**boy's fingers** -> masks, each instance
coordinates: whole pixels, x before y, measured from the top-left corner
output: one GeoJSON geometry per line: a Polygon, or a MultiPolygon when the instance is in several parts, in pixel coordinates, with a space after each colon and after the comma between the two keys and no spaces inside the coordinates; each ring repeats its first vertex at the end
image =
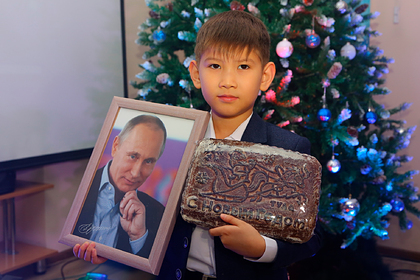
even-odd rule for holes
{"type": "Polygon", "coordinates": [[[81,257],[86,261],[89,261],[90,263],[91,259],[91,255],[92,251],[95,246],[95,244],[93,243],[90,243],[86,249],[84,253],[84,256],[81,257]],[[91,245],[93,244],[93,246],[91,245]]]}
{"type": "Polygon", "coordinates": [[[75,257],[78,257],[79,250],[80,248],[80,244],[76,244],[73,248],[73,253],[75,257]]]}
{"type": "Polygon", "coordinates": [[[221,214],[220,217],[222,220],[232,225],[234,225],[238,226],[243,223],[243,221],[230,215],[225,214],[221,214]]]}
{"type": "Polygon", "coordinates": [[[222,220],[231,225],[220,226],[209,230],[210,235],[215,236],[221,236],[226,233],[226,228],[228,227],[235,226],[239,226],[243,221],[234,217],[230,215],[225,214],[221,214],[220,216],[222,220]]]}

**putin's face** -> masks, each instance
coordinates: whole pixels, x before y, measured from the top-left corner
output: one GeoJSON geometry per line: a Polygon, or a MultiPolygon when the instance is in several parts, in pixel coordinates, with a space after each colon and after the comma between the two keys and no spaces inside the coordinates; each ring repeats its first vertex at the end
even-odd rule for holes
{"type": "Polygon", "coordinates": [[[164,140],[164,132],[160,129],[152,125],[143,123],[135,126],[129,133],[129,134],[123,142],[118,136],[113,141],[112,152],[113,160],[110,167],[110,179],[113,185],[123,192],[135,190],[142,185],[152,172],[155,165],[159,157],[164,140]]]}

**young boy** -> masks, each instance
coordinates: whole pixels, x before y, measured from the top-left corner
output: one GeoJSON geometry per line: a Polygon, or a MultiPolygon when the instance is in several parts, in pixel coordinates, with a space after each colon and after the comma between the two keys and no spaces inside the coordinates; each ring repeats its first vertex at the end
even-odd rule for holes
{"type": "MultiPolygon", "coordinates": [[[[191,62],[189,69],[193,84],[202,90],[202,94],[211,108],[211,119],[205,137],[239,140],[269,145],[310,154],[310,143],[307,139],[263,121],[253,110],[255,101],[260,91],[267,91],[275,75],[275,64],[269,61],[270,41],[269,35],[263,23],[253,15],[240,11],[228,11],[217,15],[209,19],[198,32],[195,51],[197,60],[191,62]]],[[[286,267],[295,262],[314,255],[322,245],[318,227],[309,241],[303,244],[294,244],[261,236],[251,225],[232,216],[222,214],[221,218],[230,225],[223,226],[207,230],[185,222],[179,214],[159,275],[156,279],[209,279],[216,278],[220,280],[251,279],[278,280],[287,279],[286,267]]],[[[74,246],[75,255],[95,263],[101,263],[106,260],[97,256],[94,243],[74,246]]]]}

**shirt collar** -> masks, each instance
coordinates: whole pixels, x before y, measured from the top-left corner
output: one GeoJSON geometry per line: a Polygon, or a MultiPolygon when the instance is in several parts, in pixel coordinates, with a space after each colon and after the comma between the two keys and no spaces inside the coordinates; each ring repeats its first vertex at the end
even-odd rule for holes
{"type": "MultiPolygon", "coordinates": [[[[242,123],[241,123],[233,133],[224,139],[226,139],[235,140],[240,141],[247,126],[251,118],[253,113],[242,123]]],[[[212,119],[211,117],[208,124],[207,132],[206,130],[205,138],[216,138],[213,124],[212,119]]]]}
{"type": "Polygon", "coordinates": [[[112,161],[109,161],[104,168],[102,174],[101,179],[101,183],[99,189],[100,192],[104,187],[105,185],[110,184],[112,185],[109,179],[109,169],[111,162],[112,161]]]}

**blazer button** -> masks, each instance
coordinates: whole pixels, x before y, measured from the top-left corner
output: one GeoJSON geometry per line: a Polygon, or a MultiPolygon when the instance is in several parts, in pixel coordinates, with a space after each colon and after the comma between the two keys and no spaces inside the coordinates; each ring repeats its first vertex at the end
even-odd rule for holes
{"type": "Polygon", "coordinates": [[[176,274],[175,272],[176,276],[176,279],[179,280],[182,278],[182,273],[180,269],[176,269],[176,274]]]}
{"type": "Polygon", "coordinates": [[[185,248],[187,248],[189,244],[189,241],[187,237],[184,237],[184,241],[183,246],[185,248]]]}

